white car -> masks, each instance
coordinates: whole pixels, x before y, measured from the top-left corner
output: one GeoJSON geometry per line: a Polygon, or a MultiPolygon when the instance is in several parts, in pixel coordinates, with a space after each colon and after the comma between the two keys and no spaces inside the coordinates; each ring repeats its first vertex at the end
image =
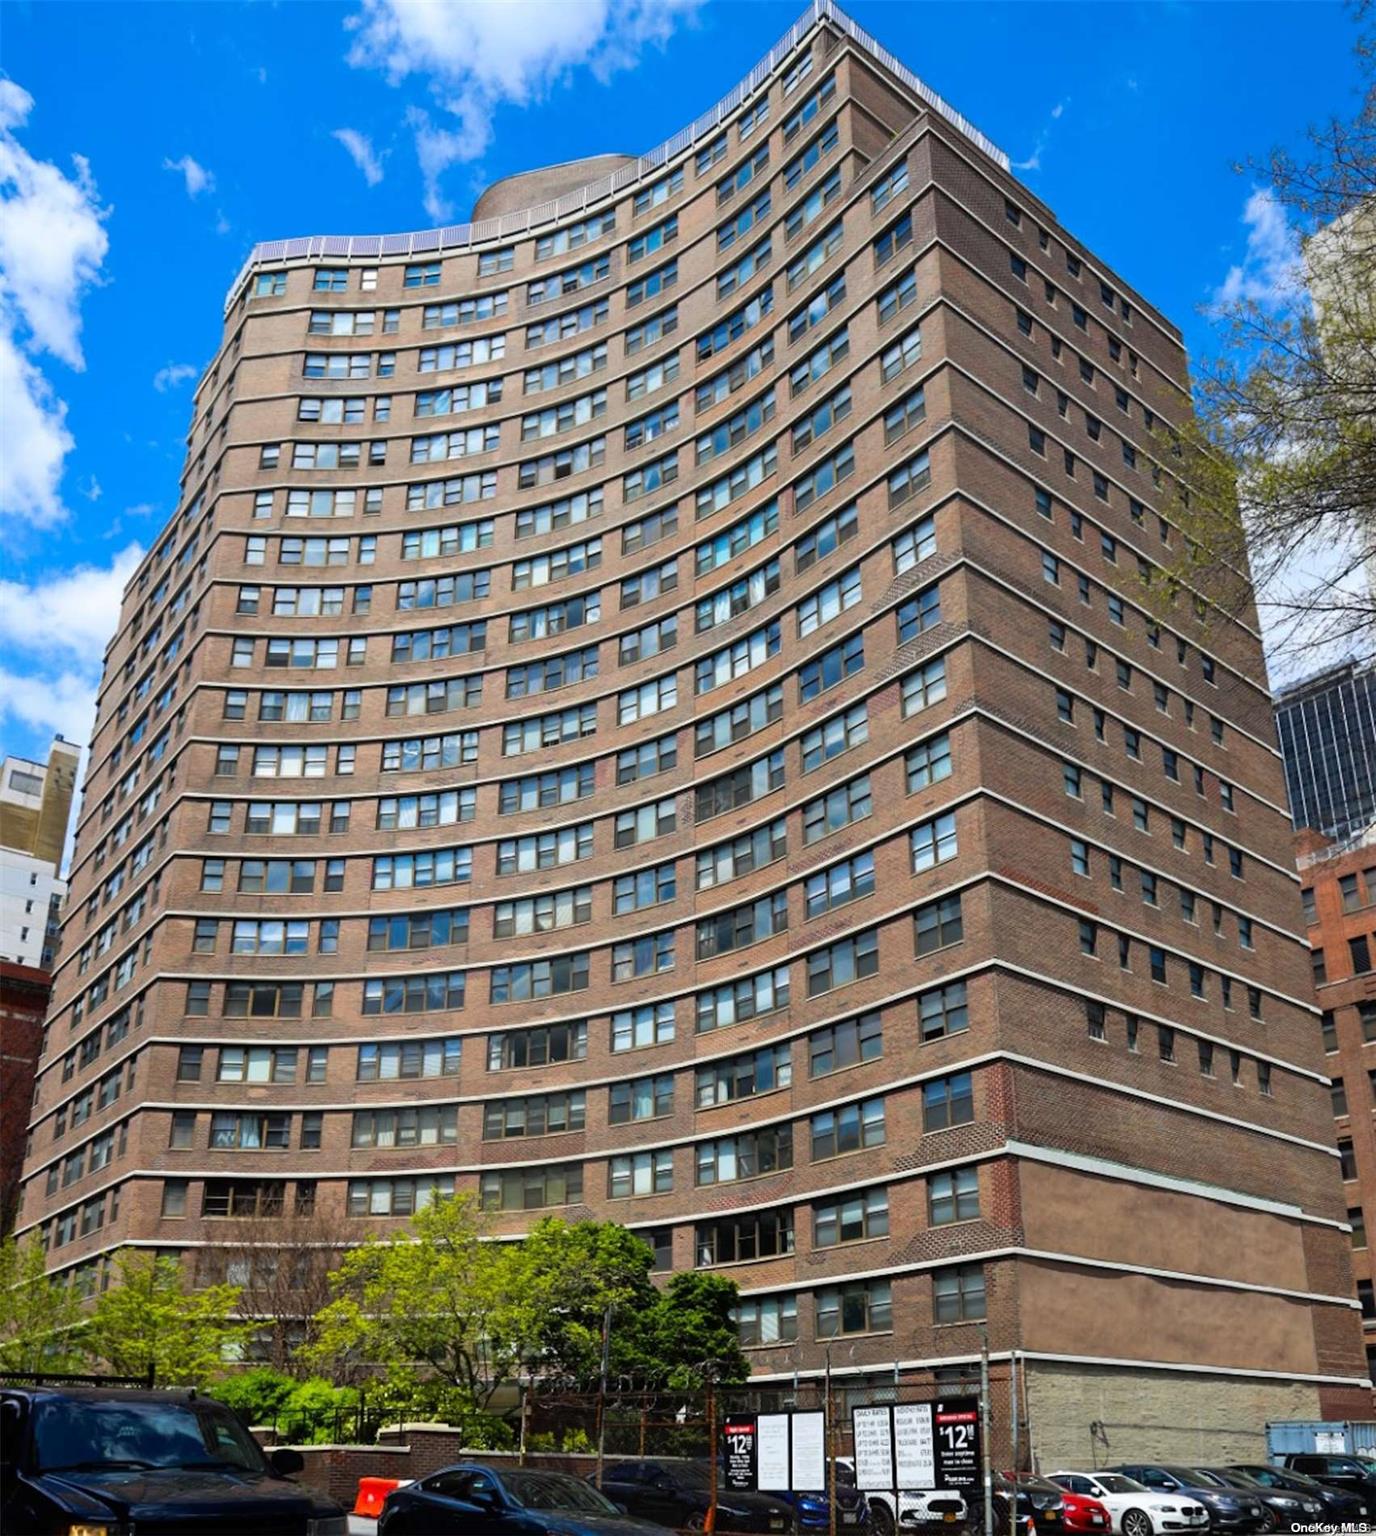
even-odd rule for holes
{"type": "Polygon", "coordinates": [[[1163,1532],[1204,1532],[1210,1523],[1205,1507],[1192,1499],[1152,1490],[1121,1473],[1063,1471],[1047,1473],[1048,1479],[1069,1492],[1097,1499],[1109,1510],[1113,1531],[1123,1536],[1154,1536],[1163,1532]]]}
{"type": "MultiPolygon", "coordinates": [[[[967,1508],[959,1491],[934,1489],[933,1490],[865,1491],[875,1536],[896,1536],[900,1528],[908,1533],[927,1531],[935,1536],[935,1528],[945,1526],[955,1530],[963,1525],[967,1508]]],[[[848,1470],[852,1483],[854,1479],[854,1463],[850,1457],[837,1457],[837,1467],[848,1470]]]]}

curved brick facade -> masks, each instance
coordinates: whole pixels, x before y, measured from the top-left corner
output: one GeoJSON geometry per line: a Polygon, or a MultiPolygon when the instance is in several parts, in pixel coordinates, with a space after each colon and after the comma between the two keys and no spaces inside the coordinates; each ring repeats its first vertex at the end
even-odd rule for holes
{"type": "Polygon", "coordinates": [[[992,1349],[1133,1371],[1191,1364],[1316,1401],[1321,1382],[1361,1377],[1359,1328],[1345,1296],[1343,1207],[1258,639],[1220,616],[1155,625],[1137,579],[1171,536],[1172,479],[1151,467],[1156,425],[1187,408],[1179,334],[1081,247],[987,154],[824,12],[723,119],[570,218],[430,257],[258,260],[231,297],[222,350],[197,393],[180,513],[130,586],[107,664],[19,1225],[46,1232],[54,1264],[98,1285],[100,1256],[124,1240],[197,1251],[208,1274],[245,1219],[306,1210],[354,1235],[389,1226],[431,1187],[479,1188],[498,1232],[521,1233],[538,1210],[621,1219],[654,1242],[662,1267],[725,1264],[745,1292],[743,1326],[763,1374],[816,1368],[825,1335],[844,1338],[847,1369],[972,1359],[986,1314],[992,1349]]]}

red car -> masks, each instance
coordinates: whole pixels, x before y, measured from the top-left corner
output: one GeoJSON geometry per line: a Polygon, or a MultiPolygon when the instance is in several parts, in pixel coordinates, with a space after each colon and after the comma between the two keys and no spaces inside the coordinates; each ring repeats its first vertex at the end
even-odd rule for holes
{"type": "Polygon", "coordinates": [[[1063,1514],[1063,1530],[1074,1533],[1083,1533],[1087,1536],[1108,1536],[1112,1529],[1112,1518],[1105,1504],[1096,1498],[1067,1491],[1062,1488],[1063,1514]]]}

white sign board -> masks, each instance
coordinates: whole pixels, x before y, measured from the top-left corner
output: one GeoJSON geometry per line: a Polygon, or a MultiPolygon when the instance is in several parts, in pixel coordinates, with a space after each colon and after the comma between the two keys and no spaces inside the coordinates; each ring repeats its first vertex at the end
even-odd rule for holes
{"type": "Polygon", "coordinates": [[[857,1407],[852,1410],[856,1480],[861,1491],[887,1491],[895,1488],[890,1407],[884,1406],[857,1407]]]}
{"type": "Polygon", "coordinates": [[[758,1418],[757,1442],[758,1446],[757,1489],[787,1491],[790,1487],[789,1427],[788,1414],[760,1414],[758,1418]]]}
{"type": "Polygon", "coordinates": [[[896,1488],[901,1489],[931,1489],[936,1487],[936,1470],[932,1423],[932,1405],[928,1403],[908,1403],[893,1405],[893,1425],[896,1456],[896,1488]]]}
{"type": "Polygon", "coordinates": [[[1314,1449],[1316,1453],[1341,1455],[1346,1453],[1345,1435],[1343,1431],[1316,1431],[1314,1435],[1314,1449]]]}
{"type": "MultiPolygon", "coordinates": [[[[824,1422],[824,1413],[815,1412],[797,1412],[792,1415],[792,1480],[789,1486],[793,1491],[824,1492],[827,1485],[824,1422]]],[[[763,1415],[760,1421],[762,1430],[766,1421],[763,1415]]]]}

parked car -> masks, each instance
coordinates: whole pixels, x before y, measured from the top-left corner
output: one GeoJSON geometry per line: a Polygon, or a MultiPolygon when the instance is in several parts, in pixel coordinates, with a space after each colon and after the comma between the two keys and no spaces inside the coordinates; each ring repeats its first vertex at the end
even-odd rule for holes
{"type": "Polygon", "coordinates": [[[1265,1522],[1264,1529],[1269,1532],[1289,1531],[1298,1526],[1307,1526],[1322,1519],[1325,1508],[1320,1500],[1310,1495],[1300,1494],[1262,1485],[1253,1478],[1232,1468],[1205,1468],[1200,1470],[1220,1479],[1224,1484],[1256,1495],[1262,1502],[1265,1522]]]}
{"type": "Polygon", "coordinates": [[[304,1467],[300,1453],[280,1448],[267,1457],[239,1418],[222,1404],[196,1393],[69,1385],[0,1386],[0,1528],[9,1536],[69,1536],[69,1532],[180,1531],[189,1536],[232,1536],[259,1529],[283,1536],[347,1536],[347,1516],[339,1505],[285,1478],[304,1467]]]}
{"type": "MultiPolygon", "coordinates": [[[[871,1523],[875,1536],[894,1536],[899,1525],[906,1531],[915,1532],[942,1526],[952,1527],[962,1525],[966,1515],[965,1501],[957,1490],[866,1490],[865,1496],[869,1507],[871,1523]]],[[[850,1457],[837,1458],[838,1474],[844,1468],[850,1480],[854,1480],[854,1462],[850,1457]]]]}
{"type": "Polygon", "coordinates": [[[1264,1487],[1272,1487],[1309,1496],[1318,1499],[1324,1511],[1322,1518],[1329,1523],[1353,1523],[1366,1519],[1366,1505],[1361,1496],[1350,1490],[1331,1484],[1326,1484],[1304,1474],[1263,1464],[1238,1464],[1232,1469],[1249,1475],[1264,1487]]]}
{"type": "MultiPolygon", "coordinates": [[[[711,1471],[708,1460],[693,1461],[640,1461],[615,1463],[604,1468],[601,1491],[636,1517],[676,1528],[703,1529],[710,1503],[711,1471]]],[[[722,1530],[768,1533],[792,1531],[795,1517],[792,1508],[771,1495],[726,1490],[723,1477],[717,1476],[717,1524],[722,1530]]]]}
{"type": "MultiPolygon", "coordinates": [[[[837,1530],[871,1531],[871,1513],[866,1494],[858,1490],[852,1468],[837,1460],[835,1484],[837,1530]]],[[[793,1511],[795,1526],[798,1531],[830,1530],[828,1497],[826,1492],[797,1492],[761,1490],[768,1497],[790,1507],[793,1511]]]]}
{"type": "Polygon", "coordinates": [[[1073,1533],[1082,1533],[1086,1536],[1108,1536],[1112,1529],[1112,1519],[1106,1506],[1094,1496],[1065,1488],[1063,1484],[1053,1484],[1060,1489],[1063,1508],[1061,1517],[1063,1529],[1073,1533]]]}
{"type": "Polygon", "coordinates": [[[1209,1515],[1210,1530],[1239,1533],[1261,1530],[1265,1523],[1265,1510],[1259,1498],[1229,1487],[1191,1467],[1174,1464],[1117,1464],[1111,1470],[1135,1479],[1154,1491],[1176,1494],[1203,1505],[1209,1515]]]}
{"type": "MultiPolygon", "coordinates": [[[[823,1492],[796,1492],[773,1490],[761,1490],[770,1498],[790,1507],[793,1512],[795,1529],[800,1532],[830,1529],[827,1493],[823,1492]]],[[[866,1496],[853,1487],[848,1489],[838,1485],[836,1492],[836,1524],[838,1529],[871,1531],[871,1518],[866,1496]]]]}
{"type": "Polygon", "coordinates": [[[1313,1453],[1285,1453],[1278,1460],[1282,1468],[1304,1474],[1326,1484],[1345,1489],[1362,1499],[1367,1518],[1376,1518],[1376,1465],[1355,1456],[1313,1453]]]}
{"type": "MultiPolygon", "coordinates": [[[[1019,1536],[1041,1536],[1064,1529],[1064,1494],[1062,1489],[1044,1479],[1024,1476],[1014,1482],[1000,1473],[992,1478],[991,1486],[994,1508],[994,1528],[1001,1533],[1009,1531],[1009,1500],[1013,1499],[1019,1536]]],[[[977,1533],[983,1530],[983,1486],[977,1485],[967,1494],[967,1529],[977,1533]]]]}
{"type": "Polygon", "coordinates": [[[1202,1503],[1153,1490],[1122,1473],[1061,1471],[1049,1474],[1049,1480],[1071,1493],[1087,1495],[1099,1501],[1108,1510],[1113,1530],[1121,1536],[1156,1536],[1165,1532],[1200,1532],[1208,1530],[1209,1515],[1202,1503]]]}
{"type": "Polygon", "coordinates": [[[378,1536],[429,1536],[433,1533],[452,1532],[455,1536],[478,1531],[491,1536],[638,1536],[666,1536],[663,1527],[633,1518],[586,1481],[568,1474],[523,1468],[496,1469],[473,1463],[458,1463],[389,1493],[378,1522],[378,1536]]]}

